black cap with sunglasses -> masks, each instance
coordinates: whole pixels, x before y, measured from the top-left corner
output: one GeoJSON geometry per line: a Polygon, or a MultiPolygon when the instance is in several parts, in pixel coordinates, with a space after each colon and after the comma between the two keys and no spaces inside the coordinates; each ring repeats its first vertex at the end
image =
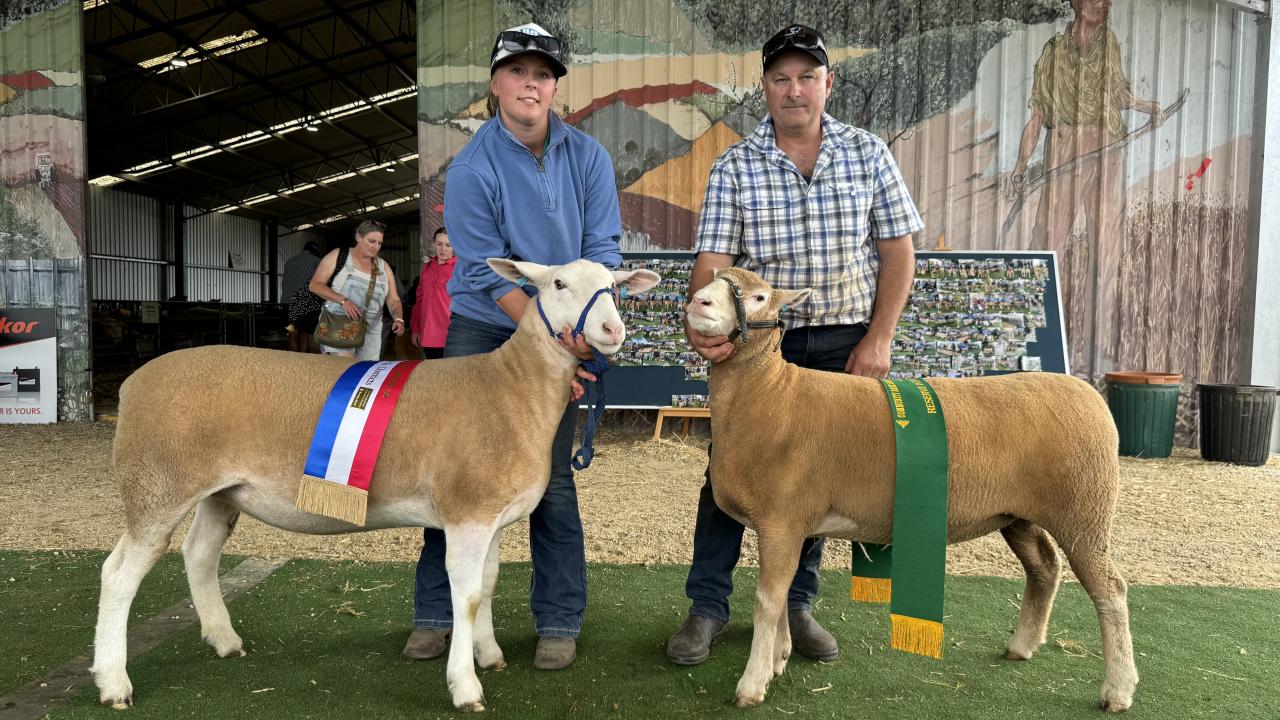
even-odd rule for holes
{"type": "Polygon", "coordinates": [[[563,43],[536,23],[527,23],[500,32],[491,53],[491,75],[495,72],[499,64],[513,56],[529,53],[536,53],[543,56],[551,67],[556,78],[562,77],[568,72],[562,61],[563,43]]]}
{"type": "Polygon", "coordinates": [[[767,71],[771,64],[784,53],[792,51],[799,51],[807,53],[824,66],[829,66],[828,59],[823,38],[820,32],[807,26],[796,24],[787,27],[779,31],[764,43],[762,54],[763,58],[763,68],[767,71]]]}

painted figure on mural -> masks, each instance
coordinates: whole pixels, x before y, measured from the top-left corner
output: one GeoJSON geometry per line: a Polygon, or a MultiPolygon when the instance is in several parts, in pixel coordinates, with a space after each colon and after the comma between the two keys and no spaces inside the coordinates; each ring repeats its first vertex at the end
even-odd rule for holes
{"type": "MultiPolygon", "coordinates": [[[[1098,280],[1094,306],[1106,317],[1114,309],[1120,251],[1124,243],[1125,189],[1125,167],[1120,141],[1129,134],[1122,111],[1131,109],[1148,115],[1151,127],[1159,127],[1166,115],[1157,102],[1136,97],[1124,72],[1119,43],[1106,24],[1113,0],[1070,0],[1075,17],[1069,26],[1046,43],[1035,66],[1029,107],[1032,114],[1022,133],[1017,161],[1010,178],[1010,196],[1016,202],[1005,225],[1008,229],[1029,193],[1042,186],[1031,242],[1034,247],[1056,251],[1062,258],[1079,214],[1083,212],[1090,257],[1094,260],[1093,272],[1098,280]],[[1032,184],[1026,178],[1028,162],[1039,142],[1042,130],[1046,131],[1043,174],[1032,184]]],[[[1114,349],[1103,341],[1103,354],[1114,356],[1114,349]]],[[[1062,273],[1069,283],[1073,273],[1062,273]]]]}

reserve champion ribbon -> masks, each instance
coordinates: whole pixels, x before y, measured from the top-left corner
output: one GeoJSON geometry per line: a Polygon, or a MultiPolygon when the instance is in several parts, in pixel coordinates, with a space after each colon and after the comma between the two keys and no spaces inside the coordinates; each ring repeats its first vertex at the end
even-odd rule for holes
{"type": "Polygon", "coordinates": [[[298,509],[364,526],[366,518],[368,489],[385,433],[405,382],[420,361],[361,361],[352,365],[338,378],[323,407],[312,438],[296,503],[298,509]]]}
{"type": "Polygon", "coordinates": [[[890,602],[892,648],[941,659],[942,647],[948,500],[948,456],[946,430],[942,407],[932,388],[922,379],[881,381],[888,397],[895,438],[896,472],[892,545],[854,544],[850,597],[857,602],[890,602]]]}

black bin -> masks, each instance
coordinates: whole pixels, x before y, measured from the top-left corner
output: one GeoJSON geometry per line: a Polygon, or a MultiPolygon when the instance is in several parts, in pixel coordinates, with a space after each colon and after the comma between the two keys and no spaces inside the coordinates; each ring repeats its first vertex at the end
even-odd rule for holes
{"type": "Polygon", "coordinates": [[[1277,393],[1277,388],[1264,386],[1211,384],[1199,384],[1199,434],[1202,459],[1252,466],[1264,465],[1268,460],[1277,393]]]}

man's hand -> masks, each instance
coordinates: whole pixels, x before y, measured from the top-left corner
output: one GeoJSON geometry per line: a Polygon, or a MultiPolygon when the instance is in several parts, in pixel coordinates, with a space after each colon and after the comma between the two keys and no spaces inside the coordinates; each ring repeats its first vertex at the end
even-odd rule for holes
{"type": "Polygon", "coordinates": [[[712,336],[704,335],[691,328],[686,318],[684,322],[684,330],[692,349],[705,359],[714,364],[724,361],[733,355],[737,351],[734,345],[726,335],[712,336]]]}
{"type": "Polygon", "coordinates": [[[890,340],[876,340],[866,336],[862,341],[857,344],[846,363],[845,372],[852,375],[862,376],[880,379],[886,378],[891,365],[890,340]]]}

